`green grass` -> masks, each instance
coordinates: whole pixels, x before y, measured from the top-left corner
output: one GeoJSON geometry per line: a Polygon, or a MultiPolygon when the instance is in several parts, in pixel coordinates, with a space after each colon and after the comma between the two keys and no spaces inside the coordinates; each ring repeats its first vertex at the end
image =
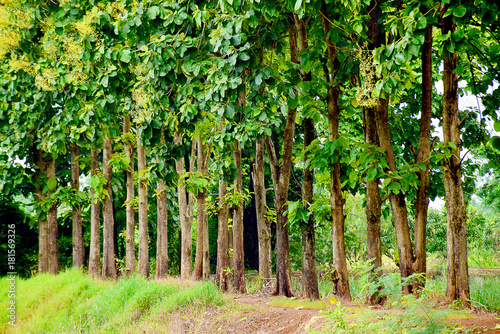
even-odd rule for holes
{"type": "Polygon", "coordinates": [[[116,282],[112,281],[103,282],[92,279],[78,270],[72,269],[55,276],[51,275],[39,275],[27,280],[17,279],[16,294],[17,310],[16,327],[14,328],[7,323],[8,281],[3,277],[0,282],[0,333],[101,333],[136,332],[145,326],[150,326],[160,319],[164,323],[157,325],[165,327],[173,313],[202,311],[210,306],[219,306],[225,303],[221,292],[210,282],[196,283],[187,288],[178,284],[147,280],[137,276],[121,279],[116,282]]]}
{"type": "Polygon", "coordinates": [[[496,276],[470,276],[470,289],[472,304],[475,307],[483,308],[484,306],[488,311],[495,312],[500,312],[500,277],[496,276]]]}

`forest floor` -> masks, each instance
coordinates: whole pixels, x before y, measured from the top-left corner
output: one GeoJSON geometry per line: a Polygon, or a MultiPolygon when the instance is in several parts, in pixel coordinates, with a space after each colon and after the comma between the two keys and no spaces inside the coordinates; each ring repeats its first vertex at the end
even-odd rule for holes
{"type": "MultiPolygon", "coordinates": [[[[279,297],[261,294],[236,294],[229,293],[224,294],[237,305],[240,306],[230,312],[216,308],[208,309],[194,318],[190,316],[171,320],[167,333],[238,333],[267,334],[277,333],[282,334],[309,333],[314,332],[319,333],[330,332],[328,322],[332,320],[323,315],[320,310],[303,307],[295,307],[273,306],[279,297]]],[[[459,316],[449,316],[447,322],[456,324],[456,333],[500,333],[500,329],[494,329],[500,325],[500,314],[485,312],[477,308],[459,316]]],[[[356,304],[343,302],[342,306],[347,308],[351,314],[366,310],[367,307],[356,304]]],[[[448,308],[448,305],[438,301],[434,301],[436,310],[448,308]]],[[[390,308],[375,307],[373,312],[385,310],[392,312],[390,308]]],[[[293,304],[300,304],[300,299],[293,304]]],[[[348,313],[346,318],[350,318],[348,313]]],[[[329,307],[334,308],[331,304],[329,307]]]]}

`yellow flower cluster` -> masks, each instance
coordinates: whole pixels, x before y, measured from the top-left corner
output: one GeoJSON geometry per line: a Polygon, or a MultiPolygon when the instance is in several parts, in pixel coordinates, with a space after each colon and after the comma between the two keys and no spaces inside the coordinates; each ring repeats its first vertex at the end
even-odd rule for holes
{"type": "Polygon", "coordinates": [[[46,34],[43,39],[42,42],[43,52],[44,56],[48,58],[49,59],[54,59],[57,57],[58,45],[58,44],[54,39],[50,38],[50,35],[46,34]]]}
{"type": "Polygon", "coordinates": [[[143,122],[151,117],[151,113],[147,109],[147,104],[149,97],[143,85],[141,85],[132,91],[132,99],[136,104],[135,111],[133,115],[138,122],[143,122]]]}
{"type": "Polygon", "coordinates": [[[83,54],[83,50],[84,50],[81,44],[81,41],[71,37],[69,37],[65,39],[63,47],[64,51],[64,57],[69,64],[72,64],[78,66],[81,64],[81,59],[83,54]]]}
{"type": "Polygon", "coordinates": [[[18,10],[14,13],[16,25],[20,28],[25,29],[30,28],[33,24],[33,19],[32,15],[28,12],[23,10],[18,10]]]}
{"type": "Polygon", "coordinates": [[[8,29],[10,30],[5,30],[1,31],[0,36],[0,60],[4,59],[6,54],[9,53],[14,50],[17,46],[21,39],[20,35],[16,32],[16,31],[8,29]]]}
{"type": "Polygon", "coordinates": [[[22,70],[31,75],[33,75],[37,74],[37,69],[28,62],[23,60],[14,59],[10,59],[10,64],[11,68],[17,71],[22,70]]]}
{"type": "Polygon", "coordinates": [[[95,30],[92,24],[96,23],[96,22],[99,17],[101,13],[101,11],[99,7],[94,6],[90,11],[85,14],[82,20],[76,23],[75,22],[75,27],[79,34],[83,37],[89,37],[95,35],[95,30]]]}
{"type": "Polygon", "coordinates": [[[112,2],[108,4],[106,8],[106,11],[112,18],[117,19],[119,18],[119,15],[124,15],[128,12],[127,11],[123,3],[119,2],[112,2]]]}
{"type": "Polygon", "coordinates": [[[82,84],[88,83],[89,79],[88,78],[88,74],[85,72],[80,68],[76,69],[74,69],[74,70],[70,72],[71,80],[72,83],[77,85],[82,84]]]}
{"type": "Polygon", "coordinates": [[[53,82],[57,75],[57,73],[56,69],[52,68],[47,68],[42,70],[42,75],[38,75],[35,80],[35,86],[40,89],[46,91],[50,91],[54,90],[53,83],[53,82]]]}
{"type": "Polygon", "coordinates": [[[357,102],[360,106],[369,107],[374,107],[378,105],[378,99],[372,97],[372,91],[374,90],[377,80],[376,76],[375,67],[373,63],[373,56],[371,51],[367,50],[360,50],[358,56],[360,63],[360,75],[363,79],[362,84],[357,88],[356,97],[357,102]]]}

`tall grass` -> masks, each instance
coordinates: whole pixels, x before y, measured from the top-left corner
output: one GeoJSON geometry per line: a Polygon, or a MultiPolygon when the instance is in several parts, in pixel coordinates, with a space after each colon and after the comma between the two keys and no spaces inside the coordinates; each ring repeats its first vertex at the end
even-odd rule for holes
{"type": "Polygon", "coordinates": [[[15,328],[7,323],[6,311],[9,300],[6,292],[8,288],[6,279],[2,279],[0,285],[0,332],[11,333],[111,333],[136,332],[146,323],[159,319],[166,325],[171,315],[181,309],[185,312],[201,310],[211,305],[224,305],[223,295],[211,282],[195,283],[189,287],[157,281],[149,281],[137,276],[121,279],[117,282],[111,281],[97,281],[84,274],[79,270],[72,269],[58,275],[39,275],[27,280],[18,279],[16,291],[17,318],[15,328]]]}

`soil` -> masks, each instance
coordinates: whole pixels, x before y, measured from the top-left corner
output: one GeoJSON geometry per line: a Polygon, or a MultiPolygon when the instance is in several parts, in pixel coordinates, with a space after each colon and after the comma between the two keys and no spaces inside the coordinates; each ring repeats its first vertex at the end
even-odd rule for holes
{"type": "MultiPolygon", "coordinates": [[[[168,333],[227,333],[278,334],[307,333],[311,331],[320,331],[325,325],[327,319],[321,316],[320,311],[306,308],[301,309],[271,306],[267,304],[277,297],[268,295],[246,294],[226,294],[230,299],[241,307],[229,310],[211,309],[203,314],[197,315],[193,320],[192,315],[179,321],[172,320],[168,333]]],[[[470,311],[471,318],[461,319],[452,319],[451,322],[458,323],[457,327],[464,331],[476,333],[500,334],[500,329],[493,329],[500,325],[500,314],[493,314],[478,310],[470,311]]]]}

